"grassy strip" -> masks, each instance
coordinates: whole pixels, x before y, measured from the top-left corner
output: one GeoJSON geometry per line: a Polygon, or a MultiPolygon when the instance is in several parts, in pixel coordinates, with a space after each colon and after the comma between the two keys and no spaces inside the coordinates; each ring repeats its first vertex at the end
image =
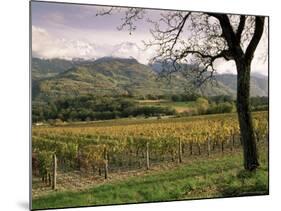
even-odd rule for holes
{"type": "Polygon", "coordinates": [[[237,196],[268,194],[268,165],[265,153],[262,154],[260,159],[261,163],[261,167],[255,172],[250,173],[246,172],[242,169],[242,155],[238,153],[234,155],[228,155],[223,158],[207,160],[209,159],[195,161],[191,164],[181,166],[175,169],[156,172],[146,176],[139,176],[128,178],[127,180],[108,183],[97,187],[88,189],[81,192],[59,192],[50,194],[33,200],[33,209],[68,207],[114,204],[134,203],[156,201],[164,201],[188,199],[237,196]]]}
{"type": "MultiPolygon", "coordinates": [[[[106,120],[101,120],[86,122],[87,121],[81,122],[81,121],[59,124],[55,125],[55,127],[61,127],[61,128],[66,127],[99,127],[121,125],[127,126],[125,125],[146,124],[160,123],[181,122],[185,122],[201,120],[206,119],[206,118],[210,120],[217,119],[219,119],[223,117],[226,118],[237,117],[237,113],[235,112],[233,113],[209,114],[203,115],[199,115],[184,117],[175,117],[169,118],[155,119],[147,118],[149,119],[139,118],[125,118],[106,120]]],[[[268,112],[266,111],[255,111],[257,112],[252,112],[254,118],[257,115],[264,114],[268,114],[268,112]]],[[[48,127],[54,127],[49,125],[45,125],[43,126],[34,126],[34,130],[35,128],[48,127]]]]}

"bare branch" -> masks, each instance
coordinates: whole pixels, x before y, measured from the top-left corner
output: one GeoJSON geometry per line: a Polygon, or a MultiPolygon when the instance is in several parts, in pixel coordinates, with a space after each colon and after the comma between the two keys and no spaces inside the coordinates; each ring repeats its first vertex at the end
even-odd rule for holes
{"type": "Polygon", "coordinates": [[[251,62],[252,59],[255,51],[260,40],[262,36],[264,28],[264,17],[255,16],[255,30],[252,38],[246,50],[245,57],[247,61],[251,62]]]}
{"type": "MultiPolygon", "coordinates": [[[[144,43],[147,48],[155,48],[156,55],[150,59],[150,63],[158,62],[162,64],[162,70],[161,75],[169,75],[176,72],[180,72],[187,76],[193,75],[200,86],[206,81],[210,79],[214,76],[215,69],[214,64],[217,59],[222,58],[228,61],[233,60],[237,61],[245,57],[244,46],[248,45],[246,53],[249,58],[252,59],[253,54],[260,39],[257,35],[261,35],[263,31],[257,30],[253,31],[254,16],[218,14],[212,13],[189,12],[175,11],[161,13],[158,21],[146,20],[153,26],[150,30],[153,39],[144,43]],[[192,65],[197,65],[198,68],[191,68],[192,65]]],[[[125,16],[121,19],[122,23],[118,28],[119,30],[128,29],[130,34],[136,29],[135,22],[144,18],[145,9],[135,8],[129,8],[125,10],[125,16]]],[[[259,25],[259,21],[256,17],[255,26],[259,25]]],[[[110,14],[112,10],[103,12],[103,14],[110,14]]]]}
{"type": "Polygon", "coordinates": [[[130,34],[137,29],[134,23],[138,20],[143,19],[145,12],[145,10],[140,8],[130,8],[125,12],[125,16],[126,17],[122,18],[123,23],[118,27],[118,30],[122,30],[127,27],[130,34]]]}
{"type": "Polygon", "coordinates": [[[236,33],[236,37],[238,42],[241,42],[241,39],[242,33],[245,27],[245,23],[246,19],[245,15],[241,15],[240,18],[240,20],[238,28],[236,33]]]}
{"type": "MultiPolygon", "coordinates": [[[[234,32],[229,19],[227,15],[223,14],[216,14],[210,13],[210,15],[218,19],[222,29],[224,39],[225,38],[230,49],[230,52],[233,52],[232,56],[235,57],[241,57],[243,56],[243,52],[240,46],[240,43],[237,38],[234,32]]],[[[240,30],[238,26],[238,28],[237,32],[241,30],[242,30],[240,25],[240,30]]]]}
{"type": "Polygon", "coordinates": [[[104,10],[106,9],[99,10],[96,14],[96,16],[111,15],[113,10],[116,8],[113,7],[108,8],[110,9],[104,10]]]}
{"type": "Polygon", "coordinates": [[[137,29],[136,28],[135,22],[144,18],[145,10],[146,9],[138,8],[131,8],[125,9],[118,7],[112,7],[106,10],[105,9],[101,10],[96,13],[96,16],[111,15],[115,12],[119,13],[122,11],[124,11],[125,15],[126,16],[121,19],[124,22],[119,26],[117,28],[118,30],[122,30],[126,28],[127,28],[130,34],[137,29]]]}
{"type": "Polygon", "coordinates": [[[187,19],[191,13],[187,13],[189,14],[185,15],[183,19],[178,27],[178,34],[177,32],[175,39],[174,37],[174,41],[172,45],[171,50],[172,51],[174,47],[178,40],[180,33],[181,33],[187,19]]]}
{"type": "Polygon", "coordinates": [[[162,63],[162,70],[161,75],[169,75],[176,72],[181,72],[186,78],[186,76],[195,78],[196,84],[200,86],[207,80],[211,79],[215,71],[214,62],[219,58],[223,58],[227,60],[233,59],[231,54],[225,41],[221,36],[222,32],[217,19],[202,13],[197,13],[169,12],[171,13],[162,14],[160,21],[150,21],[154,27],[151,31],[153,37],[152,41],[145,43],[147,47],[158,46],[157,55],[150,59],[150,63],[158,62],[162,63]],[[184,64],[198,65],[198,68],[191,68],[184,64]]]}

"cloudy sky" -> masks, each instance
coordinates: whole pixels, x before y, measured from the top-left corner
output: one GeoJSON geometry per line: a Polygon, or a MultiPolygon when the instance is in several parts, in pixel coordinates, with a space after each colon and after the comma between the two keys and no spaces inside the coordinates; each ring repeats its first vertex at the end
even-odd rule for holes
{"type": "MultiPolygon", "coordinates": [[[[127,30],[119,30],[116,28],[120,25],[124,13],[121,11],[112,15],[96,16],[97,12],[107,8],[103,7],[88,5],[66,4],[39,2],[32,2],[32,56],[42,58],[58,58],[71,59],[75,58],[94,59],[105,56],[126,57],[134,57],[140,62],[146,64],[155,53],[154,49],[145,49],[142,41],[150,41],[152,37],[149,30],[152,26],[143,19],[136,22],[137,30],[130,35],[127,30]]],[[[265,35],[259,46],[252,65],[252,70],[265,75],[268,75],[267,64],[267,57],[263,56],[267,54],[267,38],[265,35]]],[[[216,68],[219,72],[235,72],[234,62],[217,61],[216,68]]],[[[157,10],[150,10],[146,14],[149,18],[157,20],[160,16],[161,11],[157,10]]]]}

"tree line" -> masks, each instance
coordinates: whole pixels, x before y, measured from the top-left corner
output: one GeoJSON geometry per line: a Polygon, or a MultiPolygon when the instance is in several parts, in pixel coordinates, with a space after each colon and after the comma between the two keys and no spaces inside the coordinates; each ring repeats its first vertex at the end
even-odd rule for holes
{"type": "MultiPolygon", "coordinates": [[[[189,111],[178,114],[174,108],[168,106],[152,105],[140,105],[136,98],[120,96],[115,97],[105,96],[99,97],[91,95],[53,100],[45,101],[33,101],[32,106],[32,119],[33,123],[39,122],[66,121],[83,121],[106,120],[111,119],[142,116],[143,117],[157,117],[167,115],[180,115],[178,116],[224,113],[235,112],[235,100],[230,96],[223,95],[217,96],[204,97],[197,94],[172,94],[174,95],[157,96],[153,96],[153,99],[161,99],[176,103],[179,102],[195,102],[189,111]]],[[[251,100],[251,106],[253,111],[268,110],[268,97],[253,97],[251,100]]],[[[144,99],[152,99],[152,95],[147,95],[144,99]]]]}
{"type": "Polygon", "coordinates": [[[169,107],[155,106],[139,106],[135,100],[129,98],[115,97],[107,97],[85,96],[80,97],[59,99],[59,100],[43,102],[33,102],[32,109],[32,122],[39,122],[51,120],[72,121],[84,121],[103,120],[120,118],[142,116],[146,117],[164,115],[173,115],[176,113],[175,110],[169,107]]]}

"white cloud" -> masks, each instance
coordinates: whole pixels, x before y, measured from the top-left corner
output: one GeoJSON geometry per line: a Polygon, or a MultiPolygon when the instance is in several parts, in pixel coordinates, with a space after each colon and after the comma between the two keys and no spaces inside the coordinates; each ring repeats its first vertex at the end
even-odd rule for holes
{"type": "MultiPolygon", "coordinates": [[[[147,63],[152,54],[152,50],[145,50],[137,44],[133,42],[122,42],[117,44],[111,43],[107,44],[103,42],[105,39],[98,43],[94,43],[82,40],[83,39],[72,39],[57,37],[51,34],[46,30],[42,28],[38,27],[32,26],[32,52],[34,57],[45,58],[61,58],[66,59],[79,58],[90,59],[94,58],[98,58],[106,56],[125,57],[125,58],[132,57],[136,58],[139,62],[143,63],[147,63]]],[[[97,38],[92,40],[98,40],[97,38]]]]}
{"type": "MultiPolygon", "coordinates": [[[[117,34],[110,34],[99,31],[92,32],[88,31],[82,31],[80,32],[74,31],[67,36],[63,33],[58,33],[59,37],[56,33],[51,33],[41,27],[32,26],[32,52],[34,57],[45,58],[61,58],[65,59],[80,58],[89,59],[98,58],[106,56],[110,56],[127,58],[132,57],[136,58],[141,63],[147,64],[149,59],[155,54],[155,49],[150,48],[144,51],[144,47],[140,40],[146,36],[144,35],[136,38],[127,34],[122,34],[126,32],[113,32],[117,34]],[[124,41],[125,36],[128,40],[124,41]]],[[[268,75],[268,59],[266,55],[267,53],[267,38],[264,36],[261,43],[258,47],[252,63],[252,71],[267,75],[268,75]]],[[[215,67],[219,73],[236,73],[236,69],[234,61],[227,62],[222,59],[217,61],[216,62],[215,67]]]]}
{"type": "Polygon", "coordinates": [[[90,58],[94,57],[97,53],[95,50],[95,46],[93,44],[81,41],[82,40],[68,40],[64,38],[57,38],[48,33],[45,29],[32,26],[32,50],[33,56],[43,58],[59,58],[70,59],[78,57],[86,58],[90,58]]]}

